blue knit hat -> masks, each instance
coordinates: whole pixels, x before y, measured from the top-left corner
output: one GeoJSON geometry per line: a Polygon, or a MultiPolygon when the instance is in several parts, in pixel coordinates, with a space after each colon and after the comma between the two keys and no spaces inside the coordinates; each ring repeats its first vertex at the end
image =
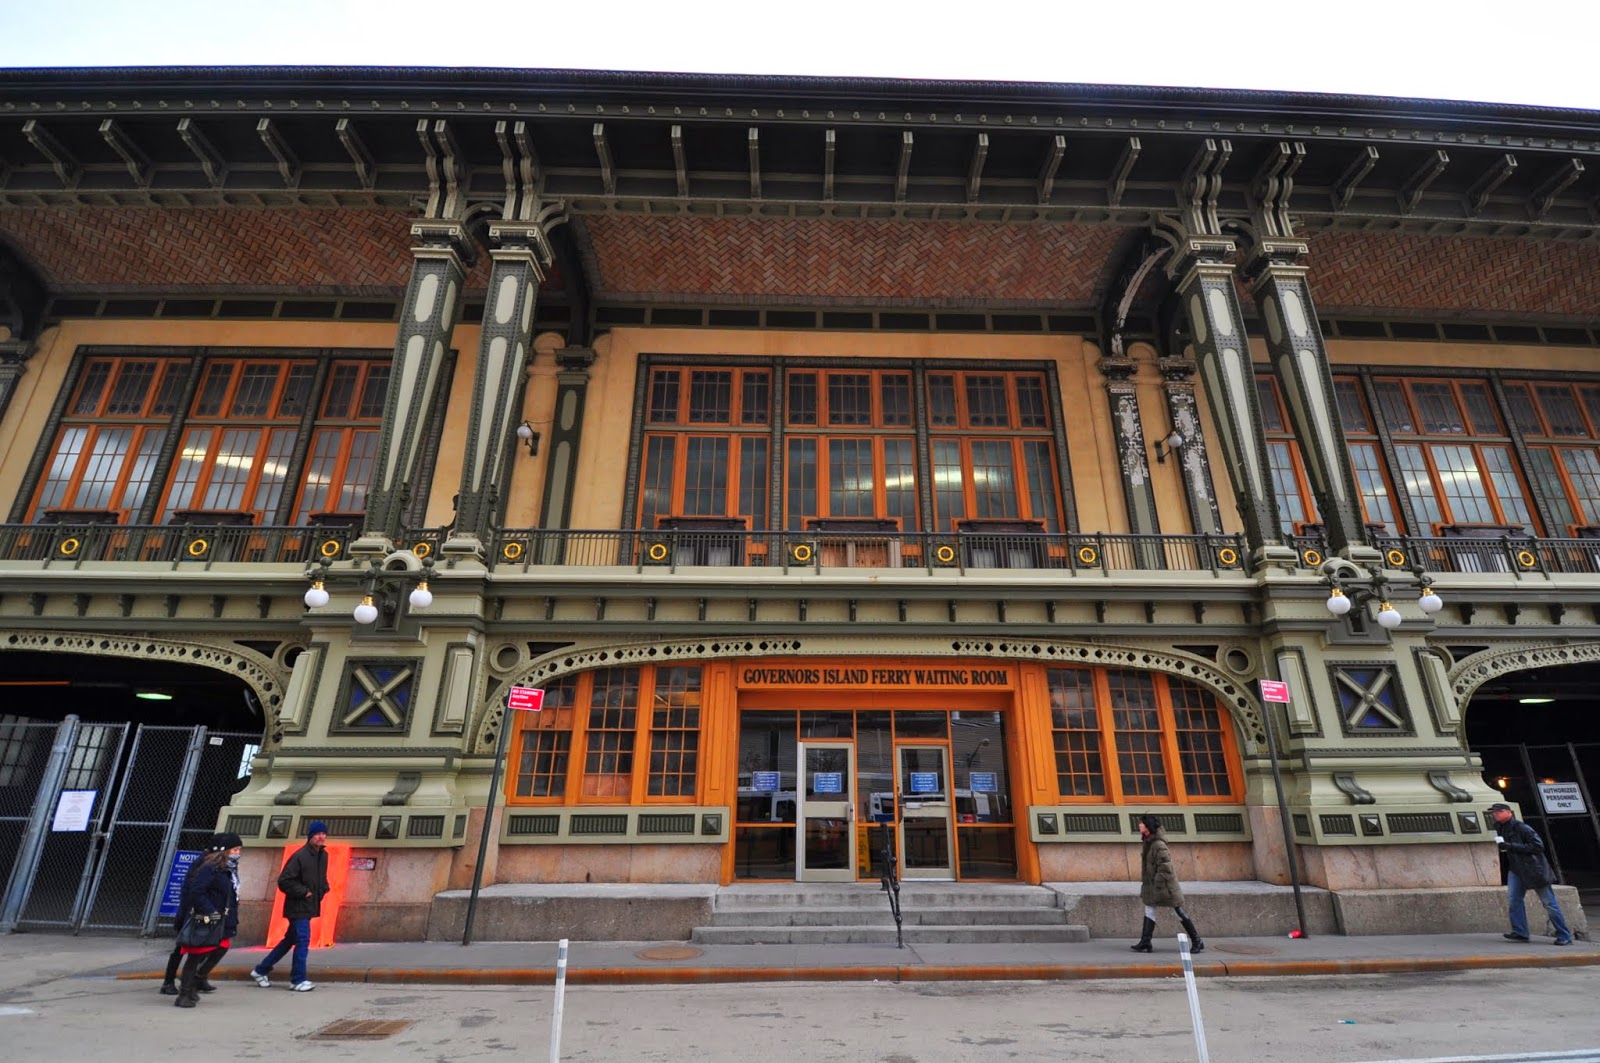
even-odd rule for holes
{"type": "Polygon", "coordinates": [[[314,820],[307,827],[306,835],[308,838],[317,834],[326,834],[328,830],[327,825],[323,822],[319,820],[314,820]]]}

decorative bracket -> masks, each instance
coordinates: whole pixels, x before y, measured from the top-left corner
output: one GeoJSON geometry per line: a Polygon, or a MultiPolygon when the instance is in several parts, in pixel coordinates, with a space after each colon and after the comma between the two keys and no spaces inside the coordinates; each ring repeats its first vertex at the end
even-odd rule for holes
{"type": "Polygon", "coordinates": [[[1427,782],[1437,790],[1446,795],[1451,803],[1469,803],[1472,799],[1472,795],[1466,790],[1456,785],[1451,782],[1449,772],[1445,770],[1428,770],[1426,774],[1427,782]]]}
{"type": "Polygon", "coordinates": [[[290,784],[282,791],[274,797],[274,805],[299,805],[303,797],[315,784],[319,773],[312,771],[296,771],[290,784]]]}
{"type": "Polygon", "coordinates": [[[1376,804],[1375,796],[1358,785],[1353,772],[1333,772],[1331,777],[1335,786],[1349,797],[1352,804],[1361,805],[1369,805],[1376,804]]]}

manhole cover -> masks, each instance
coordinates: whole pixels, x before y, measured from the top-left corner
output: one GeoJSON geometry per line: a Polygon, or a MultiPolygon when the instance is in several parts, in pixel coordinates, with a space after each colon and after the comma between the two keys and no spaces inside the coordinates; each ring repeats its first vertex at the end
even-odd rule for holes
{"type": "Polygon", "coordinates": [[[1268,956],[1279,955],[1280,949],[1268,946],[1234,943],[1228,944],[1208,944],[1208,951],[1212,951],[1231,954],[1254,956],[1268,956]]]}
{"type": "Polygon", "coordinates": [[[362,1040],[375,1040],[388,1038],[411,1026],[414,1020],[344,1019],[333,1022],[309,1035],[313,1039],[362,1040]]]}
{"type": "Polygon", "coordinates": [[[639,958],[649,960],[674,960],[691,959],[703,955],[703,950],[688,946],[661,946],[640,950],[634,954],[639,958]]]}

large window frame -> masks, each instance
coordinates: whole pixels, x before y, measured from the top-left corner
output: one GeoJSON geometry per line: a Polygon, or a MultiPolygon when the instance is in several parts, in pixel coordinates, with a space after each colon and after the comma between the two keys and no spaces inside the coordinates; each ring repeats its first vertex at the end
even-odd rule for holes
{"type": "Polygon", "coordinates": [[[695,804],[703,784],[704,669],[699,665],[642,665],[589,670],[546,683],[543,711],[516,714],[506,799],[513,804],[570,806],[583,805],[695,804]]]}
{"type": "Polygon", "coordinates": [[[1244,779],[1232,717],[1216,697],[1192,680],[1141,670],[1071,667],[1048,667],[1046,677],[1059,800],[1064,804],[1214,805],[1239,803],[1244,797],[1244,779]]]}
{"type": "Polygon", "coordinates": [[[636,447],[637,489],[628,506],[635,526],[649,531],[674,517],[725,517],[758,532],[768,528],[775,514],[777,527],[800,532],[819,520],[858,519],[898,525],[900,532],[952,531],[971,518],[1024,520],[1052,533],[1064,530],[1072,503],[1052,372],[1042,363],[1008,362],[989,366],[935,361],[862,363],[649,359],[642,374],[636,447]],[[936,458],[920,453],[923,437],[936,458]],[[707,469],[707,450],[720,455],[707,469]]]}
{"type": "MultiPolygon", "coordinates": [[[[122,523],[205,522],[304,525],[326,514],[342,521],[360,520],[375,463],[392,355],[387,350],[273,348],[203,349],[84,346],[80,347],[10,516],[13,521],[82,520],[122,523]],[[343,410],[333,410],[342,381],[351,399],[343,410]],[[311,498],[319,482],[329,484],[321,499],[311,498]]],[[[434,471],[432,462],[448,396],[449,365],[426,431],[410,518],[422,520],[434,471]]]]}

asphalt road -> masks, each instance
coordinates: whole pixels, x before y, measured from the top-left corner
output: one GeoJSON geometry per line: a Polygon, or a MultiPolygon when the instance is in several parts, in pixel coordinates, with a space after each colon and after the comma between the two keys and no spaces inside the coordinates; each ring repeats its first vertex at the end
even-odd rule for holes
{"type": "MultiPolygon", "coordinates": [[[[772,984],[640,987],[568,987],[560,1059],[568,1061],[751,1063],[954,1063],[1029,1060],[1173,1063],[1198,1058],[1182,979],[1065,983],[772,984]]],[[[230,981],[192,1010],[176,1010],[152,983],[81,975],[95,955],[92,943],[76,940],[49,958],[13,956],[0,970],[0,1057],[114,1063],[174,1057],[286,1060],[544,1061],[549,1059],[552,988],[329,984],[305,995],[230,981]],[[406,1024],[385,1038],[360,1041],[320,1039],[318,1031],[337,1021],[374,1019],[406,1024]]],[[[1210,1059],[1219,1063],[1341,1063],[1543,1053],[1591,1048],[1600,1061],[1600,967],[1372,977],[1291,977],[1202,980],[1199,989],[1210,1059]]]]}

